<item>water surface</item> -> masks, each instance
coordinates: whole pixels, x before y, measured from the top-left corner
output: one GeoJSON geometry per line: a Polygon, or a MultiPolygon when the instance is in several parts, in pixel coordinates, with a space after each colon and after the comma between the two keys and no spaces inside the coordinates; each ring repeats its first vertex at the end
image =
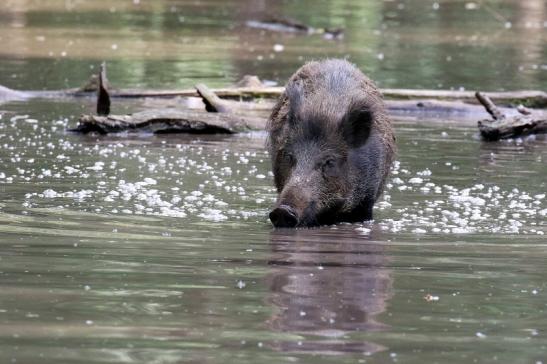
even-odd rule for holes
{"type": "MultiPolygon", "coordinates": [[[[445,121],[441,123],[396,119],[399,153],[385,194],[376,207],[374,222],[297,230],[273,230],[266,216],[276,197],[263,132],[228,136],[143,135],[83,136],[65,132],[81,113],[93,111],[93,100],[38,100],[0,104],[0,362],[97,363],[257,363],[298,362],[302,363],[545,362],[547,349],[546,286],[547,277],[545,139],[539,138],[482,144],[474,125],[445,121]]],[[[197,81],[226,86],[247,72],[282,83],[303,60],[321,56],[348,56],[386,87],[456,87],[494,89],[541,88],[545,83],[545,12],[541,1],[499,1],[479,4],[475,10],[458,1],[428,1],[358,2],[346,1],[314,2],[315,12],[301,2],[278,2],[265,10],[295,16],[315,26],[345,26],[346,38],[336,42],[313,36],[278,35],[247,30],[240,24],[263,11],[253,2],[147,2],[118,2],[114,8],[108,1],[10,1],[0,4],[0,41],[10,46],[0,48],[0,84],[23,89],[74,87],[83,82],[101,59],[109,60],[109,77],[120,87],[189,87],[197,81]],[[274,44],[284,44],[283,52],[272,51],[274,44]]],[[[116,113],[144,108],[143,103],[114,101],[116,113]]]]}

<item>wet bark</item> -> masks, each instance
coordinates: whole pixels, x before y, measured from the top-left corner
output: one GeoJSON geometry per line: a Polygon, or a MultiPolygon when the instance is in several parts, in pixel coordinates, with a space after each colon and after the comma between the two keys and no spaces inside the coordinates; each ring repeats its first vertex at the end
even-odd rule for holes
{"type": "Polygon", "coordinates": [[[488,96],[477,92],[476,97],[492,117],[492,119],[482,120],[478,122],[478,127],[483,139],[489,141],[496,141],[501,139],[514,138],[534,134],[547,133],[547,119],[544,115],[540,115],[525,108],[517,108],[520,114],[513,116],[508,116],[494,104],[488,96]]]}
{"type": "Polygon", "coordinates": [[[97,110],[97,114],[102,116],[106,116],[110,114],[110,107],[111,103],[108,88],[108,82],[106,76],[106,65],[103,61],[100,68],[100,72],[98,78],[99,83],[97,93],[98,93],[97,110]]]}
{"type": "Polygon", "coordinates": [[[231,112],[231,108],[227,101],[221,99],[210,89],[205,85],[201,84],[196,85],[196,90],[198,94],[202,99],[205,105],[206,111],[211,112],[219,112],[224,113],[231,112]]]}
{"type": "Polygon", "coordinates": [[[167,109],[141,111],[130,115],[112,115],[106,116],[84,115],[80,117],[78,126],[70,131],[74,132],[85,133],[95,132],[101,134],[123,132],[174,133],[224,134],[230,134],[254,130],[263,130],[265,126],[265,119],[229,114],[213,113],[167,109]]]}

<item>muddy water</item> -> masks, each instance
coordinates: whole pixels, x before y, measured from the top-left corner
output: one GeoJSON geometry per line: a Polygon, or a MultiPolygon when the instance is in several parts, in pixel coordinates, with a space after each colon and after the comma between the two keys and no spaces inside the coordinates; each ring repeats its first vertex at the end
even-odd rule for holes
{"type": "MultiPolygon", "coordinates": [[[[37,101],[0,104],[0,362],[37,363],[132,363],[229,362],[374,363],[547,362],[546,173],[546,141],[535,138],[491,144],[480,143],[473,125],[396,120],[399,154],[386,192],[371,223],[332,226],[308,230],[274,231],[265,217],[275,197],[263,132],[236,136],[78,136],[66,132],[80,113],[92,110],[92,100],[37,101]]],[[[25,89],[71,87],[85,81],[91,67],[103,58],[110,61],[110,78],[120,86],[189,87],[197,80],[214,85],[227,85],[245,73],[256,73],[266,79],[282,81],[304,58],[346,54],[386,86],[406,87],[537,88],[545,84],[545,15],[538,16],[538,2],[496,2],[487,8],[446,1],[435,4],[425,1],[389,2],[358,6],[357,2],[319,2],[314,16],[301,4],[270,5],[272,11],[297,14],[316,26],[347,26],[346,39],[334,42],[317,37],[262,34],[239,27],[242,20],[259,12],[258,6],[233,2],[186,3],[139,1],[112,5],[105,1],[9,1],[0,5],[2,47],[0,51],[0,84],[25,89]],[[463,56],[471,67],[442,66],[463,56]],[[493,69],[504,77],[491,75],[491,54],[500,62],[493,69]],[[275,44],[283,44],[283,52],[272,51],[275,44]],[[485,33],[496,46],[485,45],[485,33]]],[[[143,105],[136,102],[114,104],[118,111],[140,109],[143,105]]]]}

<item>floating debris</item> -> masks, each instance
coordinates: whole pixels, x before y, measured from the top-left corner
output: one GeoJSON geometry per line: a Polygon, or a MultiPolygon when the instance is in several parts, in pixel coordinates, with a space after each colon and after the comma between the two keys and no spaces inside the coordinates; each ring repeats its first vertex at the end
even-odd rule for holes
{"type": "Polygon", "coordinates": [[[439,296],[431,295],[432,294],[428,294],[423,298],[428,302],[440,301],[439,300],[439,296]]]}

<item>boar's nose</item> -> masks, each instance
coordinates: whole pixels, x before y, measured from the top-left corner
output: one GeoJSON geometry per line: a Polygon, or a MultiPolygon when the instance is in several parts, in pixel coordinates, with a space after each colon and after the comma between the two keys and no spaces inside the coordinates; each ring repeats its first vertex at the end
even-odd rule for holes
{"type": "Polygon", "coordinates": [[[275,227],[295,227],[298,222],[297,216],[293,208],[287,205],[281,205],[275,209],[268,215],[271,221],[275,227]]]}

